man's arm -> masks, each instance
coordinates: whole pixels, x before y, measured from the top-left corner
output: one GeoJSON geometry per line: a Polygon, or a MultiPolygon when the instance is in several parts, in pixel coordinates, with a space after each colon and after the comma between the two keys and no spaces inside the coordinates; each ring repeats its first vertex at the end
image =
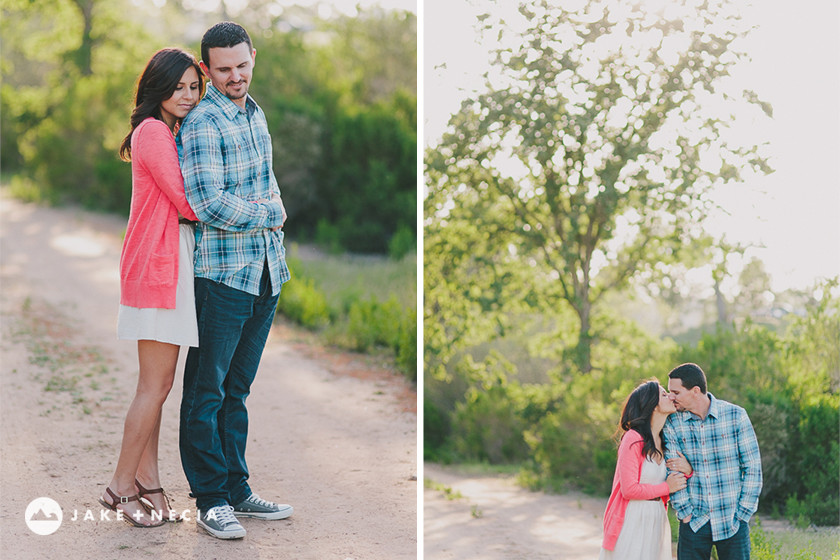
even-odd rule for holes
{"type": "Polygon", "coordinates": [[[738,447],[738,457],[742,476],[741,489],[736,517],[747,523],[757,509],[763,482],[760,452],[756,436],[752,425],[746,412],[740,409],[737,427],[736,439],[738,447]]]}
{"type": "MultiPolygon", "coordinates": [[[[675,511],[677,518],[686,522],[689,520],[693,511],[688,490],[688,485],[683,489],[679,490],[671,495],[671,504],[675,511]]],[[[665,443],[665,456],[666,460],[678,457],[677,452],[685,453],[675,429],[670,418],[665,424],[663,431],[663,436],[665,443]]]]}
{"type": "Polygon", "coordinates": [[[217,228],[229,231],[247,231],[275,228],[283,225],[284,208],[278,200],[255,202],[245,200],[224,189],[224,162],[222,157],[220,132],[210,122],[189,122],[180,132],[183,151],[182,171],[186,197],[199,220],[217,228]]]}

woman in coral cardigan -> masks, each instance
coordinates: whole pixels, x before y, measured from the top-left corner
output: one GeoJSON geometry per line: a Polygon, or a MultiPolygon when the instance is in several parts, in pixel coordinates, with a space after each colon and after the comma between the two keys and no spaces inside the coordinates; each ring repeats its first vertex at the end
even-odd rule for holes
{"type": "Polygon", "coordinates": [[[138,341],[139,377],[135,396],[127,412],[121,449],[114,475],[99,501],[133,526],[142,527],[161,526],[165,520],[176,521],[180,518],[173,512],[161,487],[158,469],[158,445],[162,406],[173,384],[180,346],[198,346],[198,336],[193,288],[194,227],[189,223],[198,219],[186,201],[174,135],[181,120],[200,101],[204,88],[204,76],[195,58],[184,50],[168,48],[156,52],[146,66],[138,82],[134,109],[130,118],[131,130],[122,143],[120,156],[132,166],[132,195],[130,213],[120,261],[121,293],[118,323],[118,338],[138,341]]]}
{"type": "Polygon", "coordinates": [[[624,432],[618,451],[618,457],[612,490],[604,516],[604,536],[600,560],[671,560],[671,534],[666,510],[669,494],[686,487],[686,474],[692,470],[683,456],[677,470],[666,477],[667,470],[662,439],[662,429],[668,416],[677,410],[665,390],[655,379],[639,385],[628,398],[622,409],[620,427],[624,432]]]}

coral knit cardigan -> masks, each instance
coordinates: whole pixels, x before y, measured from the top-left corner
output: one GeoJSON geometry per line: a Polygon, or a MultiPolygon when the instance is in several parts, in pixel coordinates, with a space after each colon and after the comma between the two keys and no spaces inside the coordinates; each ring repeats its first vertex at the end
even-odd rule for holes
{"type": "Polygon", "coordinates": [[[186,199],[174,136],[165,122],[150,117],[142,121],[134,130],[131,140],[132,178],[132,193],[130,214],[120,260],[121,293],[120,304],[138,308],[175,308],[178,273],[179,238],[179,213],[190,220],[198,220],[186,199]]]}
{"type": "Polygon", "coordinates": [[[644,457],[642,452],[643,444],[643,439],[641,434],[634,430],[629,430],[622,438],[618,451],[618,458],[611,495],[608,502],[604,517],[604,537],[602,547],[607,550],[613,550],[622,528],[628,501],[633,500],[647,500],[659,497],[663,497],[663,506],[667,507],[669,492],[667,481],[657,485],[639,483],[644,457]]]}

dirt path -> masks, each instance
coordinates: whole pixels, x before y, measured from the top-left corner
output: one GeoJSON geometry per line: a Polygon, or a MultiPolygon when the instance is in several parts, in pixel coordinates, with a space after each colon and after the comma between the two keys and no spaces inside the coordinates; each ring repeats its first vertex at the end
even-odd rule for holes
{"type": "Polygon", "coordinates": [[[576,493],[561,495],[550,495],[526,490],[516,485],[512,477],[470,473],[453,468],[425,463],[423,476],[436,487],[424,489],[424,558],[428,560],[448,560],[474,558],[485,560],[596,560],[599,554],[602,532],[602,515],[607,502],[576,493]],[[455,499],[448,499],[438,485],[450,490],[455,499]]]}
{"type": "Polygon", "coordinates": [[[117,267],[124,220],[75,210],[47,209],[14,201],[0,194],[0,282],[2,322],[0,354],[0,558],[107,558],[388,559],[416,558],[417,528],[416,396],[405,381],[359,355],[328,352],[297,331],[278,325],[273,329],[248,403],[251,421],[248,454],[252,487],[264,497],[293,504],[295,516],[283,521],[244,520],[247,538],[228,542],[213,539],[198,528],[176,447],[182,366],[164,410],[160,455],[162,479],[178,510],[190,508],[191,520],[154,529],[133,529],[123,522],[100,519],[102,509],[96,499],[110,479],[117,458],[124,416],[136,382],[136,345],[115,338],[118,291],[117,267]],[[63,521],[55,533],[44,537],[31,532],[24,519],[28,503],[41,496],[54,499],[62,507],[63,521]]]}

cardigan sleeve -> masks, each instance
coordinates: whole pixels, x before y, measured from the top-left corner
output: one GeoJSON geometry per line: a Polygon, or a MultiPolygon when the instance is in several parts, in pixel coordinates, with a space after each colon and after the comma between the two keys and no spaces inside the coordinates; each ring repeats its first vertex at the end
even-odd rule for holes
{"type": "Polygon", "coordinates": [[[644,460],[642,451],[643,443],[642,436],[634,430],[630,430],[624,436],[619,447],[617,464],[620,480],[621,493],[626,500],[644,500],[667,496],[669,494],[667,482],[663,482],[659,484],[640,484],[641,467],[644,460]]]}
{"type": "Polygon", "coordinates": [[[177,149],[173,135],[165,123],[156,119],[147,119],[137,128],[134,140],[136,147],[131,150],[141,160],[137,162],[148,171],[156,184],[184,217],[190,220],[199,220],[186,199],[183,180],[179,164],[177,149]]]}

